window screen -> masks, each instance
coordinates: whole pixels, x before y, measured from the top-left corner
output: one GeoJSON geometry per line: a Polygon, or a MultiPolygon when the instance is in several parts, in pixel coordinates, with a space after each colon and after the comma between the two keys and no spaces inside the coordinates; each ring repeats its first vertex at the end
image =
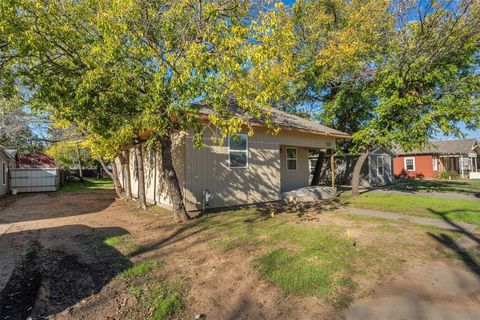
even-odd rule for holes
{"type": "Polygon", "coordinates": [[[295,148],[286,148],[286,156],[287,166],[287,170],[297,170],[297,149],[295,148]]]}
{"type": "Polygon", "coordinates": [[[230,168],[246,168],[248,165],[248,136],[245,134],[241,134],[234,136],[229,136],[228,143],[229,141],[229,164],[230,168]]]}
{"type": "Polygon", "coordinates": [[[381,176],[382,175],[384,174],[384,161],[383,157],[377,157],[376,162],[377,160],[377,175],[381,176]]]}
{"type": "Polygon", "coordinates": [[[408,171],[414,171],[415,169],[415,163],[414,158],[405,158],[405,169],[408,171]]]}

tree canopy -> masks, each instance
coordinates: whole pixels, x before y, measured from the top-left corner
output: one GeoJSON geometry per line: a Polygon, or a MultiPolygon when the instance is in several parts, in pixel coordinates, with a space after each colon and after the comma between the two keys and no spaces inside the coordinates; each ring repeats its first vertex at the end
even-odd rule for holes
{"type": "Polygon", "coordinates": [[[479,127],[480,115],[478,95],[480,82],[479,76],[480,8],[477,0],[444,1],[351,1],[319,0],[315,1],[298,1],[293,5],[291,17],[295,29],[298,77],[295,96],[300,102],[312,104],[319,119],[328,125],[353,134],[353,142],[346,145],[348,151],[361,151],[371,147],[399,145],[408,150],[425,145],[431,137],[440,134],[461,135],[462,126],[473,128],[479,127]]]}

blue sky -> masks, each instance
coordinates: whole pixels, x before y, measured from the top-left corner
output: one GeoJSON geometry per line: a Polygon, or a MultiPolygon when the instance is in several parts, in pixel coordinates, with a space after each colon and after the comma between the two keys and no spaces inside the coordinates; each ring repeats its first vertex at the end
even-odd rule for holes
{"type": "MultiPolygon", "coordinates": [[[[480,139],[480,129],[474,130],[468,130],[463,126],[462,125],[462,130],[465,135],[466,138],[475,138],[480,139]]],[[[454,139],[457,137],[451,137],[440,135],[435,138],[437,139],[443,139],[441,140],[450,139],[454,139]]],[[[283,0],[284,3],[288,5],[295,3],[295,0],[283,0]]]]}

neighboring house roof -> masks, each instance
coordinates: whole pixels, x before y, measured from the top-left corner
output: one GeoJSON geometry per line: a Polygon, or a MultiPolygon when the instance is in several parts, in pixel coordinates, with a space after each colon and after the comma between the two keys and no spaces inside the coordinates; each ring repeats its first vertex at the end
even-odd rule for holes
{"type": "Polygon", "coordinates": [[[15,160],[16,158],[17,160],[18,152],[18,151],[14,149],[5,149],[5,151],[9,154],[11,158],[15,160]]]}
{"type": "Polygon", "coordinates": [[[14,162],[15,158],[7,151],[10,151],[6,149],[6,148],[0,145],[0,153],[3,154],[6,159],[13,160],[14,162]]]}
{"type": "MultiPolygon", "coordinates": [[[[284,129],[318,134],[343,138],[350,138],[350,135],[341,131],[334,129],[328,127],[304,118],[282,111],[272,108],[265,110],[265,111],[270,113],[272,124],[284,129]]],[[[229,111],[235,116],[251,123],[254,125],[258,125],[263,126],[263,123],[261,119],[255,119],[251,116],[244,113],[243,109],[235,105],[229,106],[229,111]]],[[[196,106],[198,106],[200,115],[208,116],[216,112],[206,104],[202,103],[197,103],[196,106]]]]}
{"type": "Polygon", "coordinates": [[[19,168],[56,168],[58,167],[55,162],[54,159],[42,153],[30,153],[32,154],[28,154],[22,155],[19,159],[19,168]]]}
{"type": "Polygon", "coordinates": [[[402,155],[425,154],[466,154],[474,152],[480,153],[480,147],[476,139],[461,139],[459,140],[437,141],[432,141],[429,145],[422,149],[416,149],[406,152],[399,148],[394,150],[397,155],[402,155]]]}

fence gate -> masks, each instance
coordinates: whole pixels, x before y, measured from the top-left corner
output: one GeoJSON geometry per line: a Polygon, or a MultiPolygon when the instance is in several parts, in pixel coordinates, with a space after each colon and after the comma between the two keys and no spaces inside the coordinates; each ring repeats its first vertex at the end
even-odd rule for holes
{"type": "Polygon", "coordinates": [[[39,192],[56,191],[58,184],[58,169],[34,168],[14,168],[10,170],[10,185],[11,189],[16,189],[18,193],[29,192],[39,192]]]}

